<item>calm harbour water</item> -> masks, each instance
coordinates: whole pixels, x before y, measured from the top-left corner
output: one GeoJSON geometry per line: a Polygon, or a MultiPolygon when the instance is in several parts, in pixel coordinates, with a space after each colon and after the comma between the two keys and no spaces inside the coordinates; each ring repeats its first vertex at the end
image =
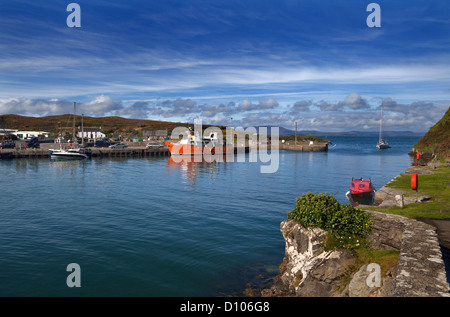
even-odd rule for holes
{"type": "Polygon", "coordinates": [[[83,161],[54,162],[48,159],[0,161],[0,175],[2,182],[2,201],[0,209],[0,296],[221,296],[242,290],[247,282],[262,272],[276,274],[284,256],[284,241],[279,228],[287,213],[295,207],[296,197],[307,191],[332,193],[342,204],[347,202],[345,195],[352,177],[371,178],[377,189],[407,168],[411,162],[408,152],[420,137],[402,137],[388,138],[393,148],[379,152],[375,147],[377,137],[328,137],[334,144],[327,153],[280,152],[279,170],[275,173],[263,174],[259,170],[262,163],[245,162],[175,163],[168,157],[154,158],[94,159],[83,161]],[[78,263],[81,269],[81,288],[69,288],[66,283],[68,263],[78,263]]]}

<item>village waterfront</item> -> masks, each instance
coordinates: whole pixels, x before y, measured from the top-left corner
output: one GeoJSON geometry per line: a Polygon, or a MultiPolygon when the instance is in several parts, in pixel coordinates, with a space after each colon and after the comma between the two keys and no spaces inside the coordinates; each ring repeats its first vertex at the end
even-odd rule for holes
{"type": "Polygon", "coordinates": [[[276,275],[284,255],[284,242],[279,226],[293,208],[297,197],[308,191],[333,193],[340,203],[347,203],[346,194],[352,177],[370,178],[378,189],[409,166],[413,160],[407,154],[419,137],[389,137],[392,148],[384,151],[376,150],[377,137],[326,137],[333,143],[327,152],[303,152],[279,151],[279,169],[274,173],[260,173],[261,163],[248,161],[176,163],[169,157],[112,158],[93,158],[88,160],[59,162],[44,158],[0,160],[0,176],[3,182],[0,221],[0,296],[217,296],[240,295],[248,283],[263,275],[268,277],[276,275]],[[81,274],[81,287],[68,287],[67,280],[70,273],[67,268],[70,263],[78,263],[81,274]]]}

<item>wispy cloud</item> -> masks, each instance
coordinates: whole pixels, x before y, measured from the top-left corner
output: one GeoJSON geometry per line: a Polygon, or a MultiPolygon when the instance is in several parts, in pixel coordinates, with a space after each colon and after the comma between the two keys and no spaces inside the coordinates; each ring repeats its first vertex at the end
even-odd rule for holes
{"type": "Polygon", "coordinates": [[[396,120],[399,127],[406,122],[422,120],[422,125],[427,125],[436,119],[434,115],[422,113],[426,106],[442,114],[441,100],[448,100],[450,57],[448,6],[446,2],[434,0],[427,2],[412,0],[405,6],[392,2],[382,3],[382,28],[370,29],[365,24],[365,5],[355,2],[322,0],[314,2],[281,0],[276,2],[246,1],[137,1],[117,2],[94,0],[80,3],[82,10],[82,28],[68,28],[65,24],[67,4],[22,0],[3,2],[0,24],[0,112],[41,115],[70,111],[71,100],[78,102],[83,111],[92,115],[112,114],[153,119],[188,120],[197,117],[204,117],[211,122],[226,123],[232,115],[235,123],[271,122],[275,124],[291,125],[295,117],[301,115],[310,128],[329,125],[345,129],[351,123],[371,129],[375,127],[377,109],[383,101],[387,109],[386,120],[396,120]],[[333,115],[337,120],[326,121],[333,115]]]}

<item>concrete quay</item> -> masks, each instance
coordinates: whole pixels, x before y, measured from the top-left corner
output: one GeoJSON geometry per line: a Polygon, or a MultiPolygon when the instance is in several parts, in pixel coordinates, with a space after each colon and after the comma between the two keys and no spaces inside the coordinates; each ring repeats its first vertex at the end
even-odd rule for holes
{"type": "MultiPolygon", "coordinates": [[[[85,149],[89,151],[92,158],[113,157],[149,157],[170,156],[170,153],[167,147],[155,148],[147,148],[144,146],[135,145],[124,148],[104,148],[90,147],[85,149]]],[[[12,149],[2,149],[0,152],[0,157],[4,159],[9,158],[9,159],[32,158],[50,158],[49,149],[53,148],[58,149],[58,145],[51,143],[43,143],[39,149],[24,148],[12,149]]]]}
{"type": "Polygon", "coordinates": [[[324,152],[328,151],[328,143],[324,142],[310,141],[297,141],[296,143],[293,141],[288,141],[284,143],[280,142],[279,147],[280,150],[296,151],[309,152],[324,152]]]}
{"type": "MultiPolygon", "coordinates": [[[[138,142],[140,143],[131,144],[125,148],[94,147],[86,147],[85,149],[89,151],[92,158],[123,157],[169,157],[171,154],[167,147],[165,146],[150,148],[146,148],[146,142],[138,142]]],[[[32,158],[50,158],[49,149],[58,149],[59,145],[52,143],[41,143],[39,149],[26,148],[22,146],[14,149],[0,149],[0,159],[9,159],[32,158]]],[[[248,146],[234,147],[234,154],[241,153],[249,153],[250,149],[248,146]]]]}

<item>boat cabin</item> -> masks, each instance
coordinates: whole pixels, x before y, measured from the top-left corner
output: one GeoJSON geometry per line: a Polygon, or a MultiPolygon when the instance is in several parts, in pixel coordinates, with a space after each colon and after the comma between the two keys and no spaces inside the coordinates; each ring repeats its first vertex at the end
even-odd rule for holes
{"type": "Polygon", "coordinates": [[[362,179],[353,179],[352,177],[352,181],[350,187],[350,191],[352,194],[367,193],[371,193],[375,190],[372,184],[370,179],[366,180],[362,179]]]}

